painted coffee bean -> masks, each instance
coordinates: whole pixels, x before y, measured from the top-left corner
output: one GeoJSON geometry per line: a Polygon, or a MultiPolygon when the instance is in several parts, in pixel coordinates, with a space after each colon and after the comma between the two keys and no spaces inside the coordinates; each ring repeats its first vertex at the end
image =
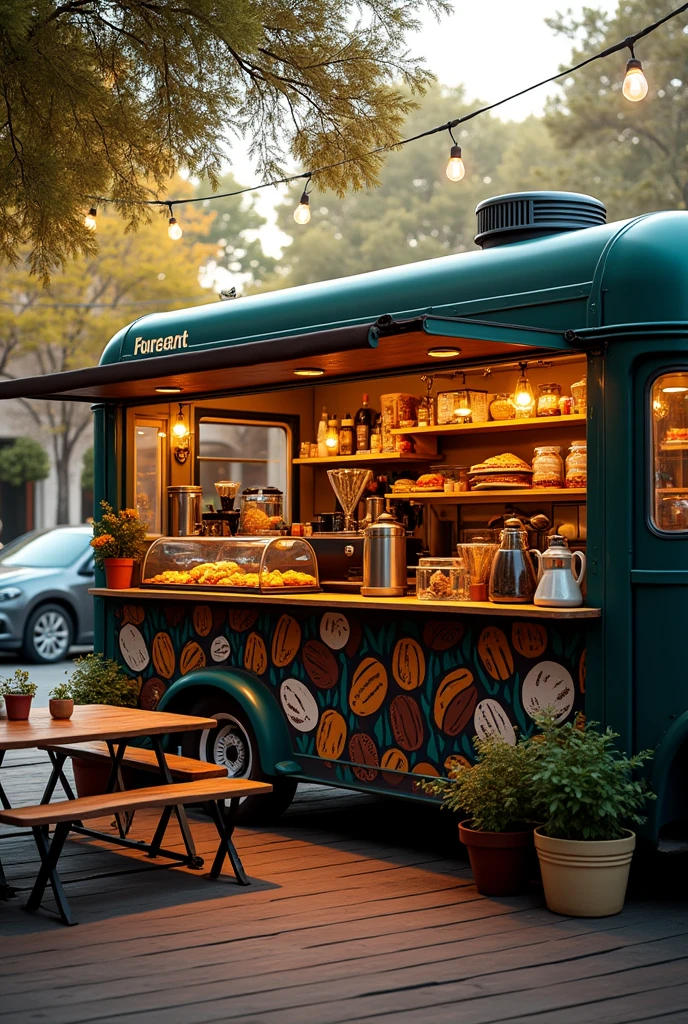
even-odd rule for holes
{"type": "Polygon", "coordinates": [[[127,666],[133,671],[137,673],[146,668],[149,663],[150,657],[143,636],[138,628],[130,622],[122,626],[119,635],[119,647],[127,666]]]}
{"type": "Polygon", "coordinates": [[[362,635],[362,629],[358,618],[354,618],[349,624],[350,628],[350,636],[344,648],[344,651],[347,657],[352,658],[358,651],[361,643],[362,635]]]}
{"type": "Polygon", "coordinates": [[[144,620],[145,616],[144,608],[138,605],[125,604],[122,611],[122,620],[124,624],[128,623],[132,623],[139,626],[144,620]]]}
{"type": "Polygon", "coordinates": [[[514,669],[513,657],[505,635],[502,630],[496,627],[486,627],[481,633],[478,643],[478,654],[486,670],[494,680],[506,681],[511,675],[514,669]]]}
{"type": "Polygon", "coordinates": [[[521,698],[524,709],[530,717],[534,718],[548,708],[553,708],[556,723],[564,722],[572,710],[575,696],[573,680],[567,669],[558,663],[550,661],[542,661],[535,665],[526,676],[523,682],[521,698]]]}
{"type": "Polygon", "coordinates": [[[192,620],[194,629],[198,635],[205,637],[210,633],[213,623],[211,609],[206,605],[196,605],[193,611],[192,620]]]}
{"type": "Polygon", "coordinates": [[[472,766],[471,762],[464,756],[459,754],[451,754],[444,760],[444,768],[449,772],[455,771],[466,768],[471,768],[472,766]]]}
{"type": "Polygon", "coordinates": [[[162,632],[158,632],[154,638],[152,646],[152,653],[153,663],[157,674],[167,679],[171,678],[175,670],[176,658],[173,644],[169,634],[162,632]]]}
{"type": "Polygon", "coordinates": [[[499,737],[511,745],[515,745],[516,739],[513,727],[503,707],[495,700],[489,698],[480,702],[476,709],[474,717],[474,731],[479,738],[484,739],[491,737],[499,737]]]}
{"type": "Polygon", "coordinates": [[[411,690],[421,687],[424,681],[426,668],[423,651],[419,644],[412,638],[403,638],[398,641],[394,649],[392,664],[394,678],[400,687],[405,690],[411,690]]]}
{"type": "Polygon", "coordinates": [[[463,636],[463,628],[461,624],[445,620],[437,620],[433,619],[426,624],[423,630],[423,641],[427,647],[439,652],[446,651],[456,646],[463,636]]]}
{"type": "Polygon", "coordinates": [[[166,684],[160,679],[156,677],[152,677],[143,684],[139,694],[139,707],[145,710],[155,710],[166,689],[166,684]]]}
{"type": "Polygon", "coordinates": [[[379,763],[377,750],[374,742],[368,734],[359,732],[352,735],[348,746],[349,760],[355,763],[353,771],[357,778],[362,781],[371,782],[375,780],[378,774],[377,769],[379,763]]]}
{"type": "Polygon", "coordinates": [[[329,612],[322,616],[320,624],[320,636],[322,641],[329,647],[334,650],[339,650],[345,647],[350,637],[350,627],[347,618],[342,614],[338,612],[329,612]]]}
{"type": "Polygon", "coordinates": [[[180,658],[180,672],[182,676],[192,671],[205,667],[206,663],[206,657],[204,652],[200,646],[196,641],[189,641],[183,649],[180,658]]]}
{"type": "Polygon", "coordinates": [[[171,604],[165,602],[164,609],[164,613],[167,624],[171,628],[175,628],[183,621],[187,614],[187,610],[185,606],[179,603],[171,604]]]}
{"type": "Polygon", "coordinates": [[[291,663],[298,652],[301,641],[301,630],[297,621],[285,613],[278,621],[272,638],[271,653],[273,663],[278,667],[285,667],[291,663]]]}
{"type": "Polygon", "coordinates": [[[474,676],[467,668],[463,667],[452,671],[445,676],[439,686],[435,695],[433,712],[435,724],[450,735],[457,735],[468,723],[475,707],[475,701],[465,720],[455,732],[450,732],[448,726],[457,727],[458,721],[462,716],[460,709],[465,707],[471,701],[461,700],[461,695],[471,689],[476,690],[472,687],[474,676]],[[447,720],[447,714],[451,705],[452,711],[447,720]]]}
{"type": "Polygon", "coordinates": [[[381,768],[386,769],[392,769],[393,771],[382,772],[382,778],[389,784],[393,786],[399,785],[403,778],[401,774],[395,773],[408,772],[409,764],[408,759],[404,753],[399,748],[389,748],[383,755],[381,761],[381,768]]]}
{"type": "Polygon", "coordinates": [[[212,641],[210,649],[210,654],[213,661],[217,663],[226,661],[231,652],[231,646],[229,640],[222,635],[217,637],[212,641]]]}
{"type": "Polygon", "coordinates": [[[251,608],[245,608],[240,606],[230,607],[228,618],[229,625],[232,630],[239,633],[247,631],[253,627],[258,618],[258,610],[251,608]]]}
{"type": "Polygon", "coordinates": [[[522,621],[517,621],[512,624],[511,636],[514,648],[518,653],[528,658],[538,658],[545,652],[547,645],[547,633],[545,628],[537,623],[522,621]]]}
{"type": "Polygon", "coordinates": [[[258,675],[262,675],[267,670],[268,664],[267,652],[264,641],[259,634],[252,632],[248,636],[244,653],[244,667],[248,670],[258,675]]]}
{"type": "Polygon", "coordinates": [[[319,756],[329,760],[335,760],[340,757],[345,747],[347,732],[346,722],[341,714],[333,709],[326,709],[320,719],[316,735],[316,749],[319,756]]]}
{"type": "Polygon", "coordinates": [[[386,670],[382,663],[371,657],[363,660],[356,669],[351,684],[349,696],[349,705],[356,716],[368,716],[378,711],[384,702],[388,687],[388,679],[386,670]]]}
{"type": "Polygon", "coordinates": [[[398,745],[406,751],[414,751],[419,749],[423,742],[423,724],[421,712],[417,702],[411,697],[407,695],[400,695],[393,700],[390,706],[390,721],[393,734],[398,745]]]}
{"type": "Polygon", "coordinates": [[[468,726],[474,713],[478,700],[478,692],[476,686],[472,685],[453,696],[447,707],[443,721],[443,730],[448,736],[455,737],[465,730],[468,726]]]}
{"type": "Polygon", "coordinates": [[[319,710],[315,699],[305,684],[298,680],[291,678],[283,681],[280,688],[280,699],[286,715],[291,725],[300,732],[309,732],[316,728],[318,722],[319,710]]]}
{"type": "Polygon", "coordinates": [[[319,640],[312,639],[306,642],[302,648],[301,657],[304,667],[311,681],[320,689],[329,689],[336,685],[339,675],[339,670],[337,661],[331,650],[319,640]]]}
{"type": "MultiPolygon", "coordinates": [[[[412,774],[427,777],[439,777],[440,773],[436,767],[427,762],[420,762],[412,768],[412,774]]],[[[412,788],[414,792],[422,792],[422,784],[420,780],[413,783],[412,788]]]]}

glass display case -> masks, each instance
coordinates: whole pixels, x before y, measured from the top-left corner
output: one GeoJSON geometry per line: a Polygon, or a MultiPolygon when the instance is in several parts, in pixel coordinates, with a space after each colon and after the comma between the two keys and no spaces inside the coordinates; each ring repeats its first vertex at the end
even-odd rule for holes
{"type": "Polygon", "coordinates": [[[181,589],[190,587],[235,592],[251,590],[263,593],[314,592],[319,590],[317,560],[313,549],[306,539],[293,537],[237,537],[232,538],[196,537],[162,537],[156,540],[149,549],[144,563],[141,586],[146,589],[159,587],[181,589]]]}
{"type": "Polygon", "coordinates": [[[663,374],[654,381],[651,396],[651,412],[653,431],[653,488],[654,494],[652,517],[655,527],[662,532],[673,533],[688,533],[688,371],[677,371],[663,374]]]}

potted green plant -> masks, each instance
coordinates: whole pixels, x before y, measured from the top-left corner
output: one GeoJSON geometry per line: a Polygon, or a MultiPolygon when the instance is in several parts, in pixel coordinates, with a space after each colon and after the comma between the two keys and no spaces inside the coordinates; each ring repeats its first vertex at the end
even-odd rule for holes
{"type": "MultiPolygon", "coordinates": [[[[140,688],[137,681],[128,676],[119,664],[96,653],[92,653],[75,659],[75,668],[63,688],[76,705],[97,704],[125,707],[136,707],[140,688]]],[[[110,772],[109,765],[91,761],[77,757],[72,757],[75,783],[79,796],[102,794],[105,790],[110,772]]]]}
{"type": "Polygon", "coordinates": [[[29,681],[29,672],[17,668],[12,676],[0,678],[0,694],[4,698],[7,716],[8,720],[20,721],[29,719],[32,700],[37,690],[37,685],[29,681]]]}
{"type": "Polygon", "coordinates": [[[645,821],[640,813],[647,799],[653,797],[644,781],[633,778],[633,774],[653,753],[645,749],[631,758],[617,750],[615,742],[619,735],[610,730],[598,731],[592,722],[580,727],[569,723],[557,726],[552,714],[546,713],[537,721],[542,734],[530,741],[531,784],[535,801],[541,808],[541,824],[535,830],[535,845],[540,863],[547,907],[556,913],[584,917],[600,917],[616,914],[622,911],[636,836],[626,825],[645,821]]]}
{"type": "Polygon", "coordinates": [[[68,684],[59,684],[50,691],[49,698],[49,711],[52,718],[60,720],[65,720],[71,718],[74,707],[74,703],[68,684]]]}
{"type": "Polygon", "coordinates": [[[131,586],[134,563],[142,558],[145,551],[146,524],[141,521],[136,510],[128,507],[116,513],[108,502],[103,500],[101,504],[103,511],[101,519],[93,523],[94,536],[91,542],[94,552],[94,559],[97,565],[105,570],[107,588],[112,589],[127,589],[131,586]]]}
{"type": "Polygon", "coordinates": [[[532,856],[534,823],[529,763],[529,745],[522,742],[512,746],[498,737],[477,738],[473,741],[478,761],[472,766],[457,765],[449,770],[448,777],[422,781],[422,787],[427,793],[442,797],[442,807],[455,812],[464,812],[469,816],[459,823],[459,837],[467,848],[477,890],[483,895],[496,896],[516,894],[526,888],[532,856]]]}

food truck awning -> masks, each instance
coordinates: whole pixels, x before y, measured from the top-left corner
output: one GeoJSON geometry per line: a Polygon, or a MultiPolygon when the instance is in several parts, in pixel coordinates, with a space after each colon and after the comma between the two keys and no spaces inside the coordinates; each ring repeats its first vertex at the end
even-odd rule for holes
{"type": "Polygon", "coordinates": [[[171,351],[167,354],[103,364],[93,367],[0,382],[0,399],[27,398],[129,404],[144,401],[170,401],[171,394],[158,389],[179,389],[185,400],[198,395],[213,393],[231,394],[310,382],[296,372],[305,369],[323,370],[320,379],[326,382],[397,373],[402,365],[405,372],[439,369],[438,361],[431,358],[427,351],[444,339],[459,348],[460,354],[442,364],[450,368],[479,362],[522,357],[525,349],[537,352],[575,349],[574,341],[563,332],[468,318],[434,316],[430,314],[399,321],[389,314],[371,322],[338,326],[287,336],[231,340],[203,350],[171,351]]]}

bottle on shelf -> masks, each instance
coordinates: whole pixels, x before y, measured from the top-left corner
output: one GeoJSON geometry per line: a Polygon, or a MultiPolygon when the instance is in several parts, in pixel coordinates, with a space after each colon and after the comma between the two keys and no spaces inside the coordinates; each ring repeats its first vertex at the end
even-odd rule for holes
{"type": "Polygon", "coordinates": [[[354,422],[348,411],[342,419],[339,431],[339,454],[343,456],[349,456],[354,454],[354,422]]]}
{"type": "Polygon", "coordinates": [[[323,458],[327,457],[328,451],[326,441],[328,426],[328,419],[326,407],[323,407],[321,417],[318,426],[317,437],[318,457],[323,458]]]}
{"type": "Polygon", "coordinates": [[[327,423],[327,431],[325,440],[326,452],[327,457],[337,456],[339,452],[339,426],[336,414],[332,414],[327,423]]]}
{"type": "Polygon", "coordinates": [[[366,452],[372,448],[370,442],[374,417],[374,413],[368,404],[368,393],[363,394],[362,405],[357,411],[355,419],[355,451],[366,452]]]}
{"type": "Polygon", "coordinates": [[[374,424],[371,429],[369,445],[371,454],[376,453],[380,453],[382,450],[382,439],[381,416],[377,416],[374,421],[374,424]]]}

